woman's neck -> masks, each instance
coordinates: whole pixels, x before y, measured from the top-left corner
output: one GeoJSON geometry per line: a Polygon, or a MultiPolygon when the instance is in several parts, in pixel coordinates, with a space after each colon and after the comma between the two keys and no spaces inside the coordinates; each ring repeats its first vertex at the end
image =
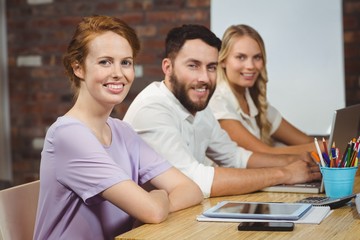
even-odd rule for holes
{"type": "Polygon", "coordinates": [[[231,88],[237,95],[241,95],[245,97],[245,92],[246,88],[233,83],[229,81],[228,82],[231,88]]]}
{"type": "Polygon", "coordinates": [[[73,117],[77,119],[86,125],[94,134],[100,142],[104,145],[110,145],[111,141],[111,130],[107,124],[107,120],[111,112],[111,110],[104,111],[106,110],[103,108],[99,108],[98,111],[96,106],[84,105],[77,101],[73,107],[64,115],[68,116],[73,117]]]}

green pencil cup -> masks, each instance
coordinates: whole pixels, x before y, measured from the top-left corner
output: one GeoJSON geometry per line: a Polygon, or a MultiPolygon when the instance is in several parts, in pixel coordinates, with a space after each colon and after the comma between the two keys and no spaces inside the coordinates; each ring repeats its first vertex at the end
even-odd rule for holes
{"type": "Polygon", "coordinates": [[[331,167],[319,167],[322,174],[323,178],[326,196],[332,198],[339,198],[347,196],[353,194],[353,189],[356,172],[358,167],[331,168],[331,167]]]}

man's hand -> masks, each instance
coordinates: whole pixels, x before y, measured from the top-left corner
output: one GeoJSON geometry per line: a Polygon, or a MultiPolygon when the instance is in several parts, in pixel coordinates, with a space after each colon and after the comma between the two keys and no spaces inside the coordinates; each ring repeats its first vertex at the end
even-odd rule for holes
{"type": "Polygon", "coordinates": [[[314,161],[310,162],[307,162],[302,160],[298,160],[284,167],[284,171],[286,172],[289,177],[288,181],[286,181],[286,184],[291,184],[309,182],[321,179],[321,175],[320,170],[318,166],[314,161]]]}

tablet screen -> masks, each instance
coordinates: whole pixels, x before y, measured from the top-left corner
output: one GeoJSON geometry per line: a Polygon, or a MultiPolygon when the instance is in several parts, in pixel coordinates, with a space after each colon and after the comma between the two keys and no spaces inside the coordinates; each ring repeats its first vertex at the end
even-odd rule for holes
{"type": "Polygon", "coordinates": [[[310,209],[311,204],[292,203],[276,203],[254,202],[238,202],[224,201],[213,207],[203,213],[205,216],[214,217],[223,217],[246,218],[252,218],[275,219],[297,219],[301,217],[306,211],[310,209]]]}
{"type": "Polygon", "coordinates": [[[277,205],[265,203],[240,203],[242,204],[236,203],[227,203],[215,211],[215,212],[230,213],[241,213],[262,214],[277,214],[286,215],[293,214],[300,207],[297,205],[288,205],[285,207],[282,205],[277,205]]]}

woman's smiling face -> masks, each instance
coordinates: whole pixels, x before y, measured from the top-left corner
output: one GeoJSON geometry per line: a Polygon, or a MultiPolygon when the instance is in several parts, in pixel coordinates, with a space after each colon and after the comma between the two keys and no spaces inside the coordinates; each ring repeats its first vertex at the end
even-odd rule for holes
{"type": "Polygon", "coordinates": [[[126,39],[115,33],[110,31],[99,35],[89,42],[88,47],[89,51],[84,63],[84,68],[81,67],[73,69],[76,75],[84,81],[81,84],[79,96],[84,95],[91,104],[91,102],[113,106],[122,102],[128,93],[135,77],[134,68],[134,64],[132,48],[126,39]]]}
{"type": "Polygon", "coordinates": [[[262,53],[260,48],[258,44],[255,40],[248,36],[243,36],[235,38],[231,48],[229,54],[225,60],[221,63],[221,67],[225,68],[226,75],[230,83],[244,88],[249,88],[253,86],[258,78],[260,73],[264,67],[264,62],[262,53]]]}

